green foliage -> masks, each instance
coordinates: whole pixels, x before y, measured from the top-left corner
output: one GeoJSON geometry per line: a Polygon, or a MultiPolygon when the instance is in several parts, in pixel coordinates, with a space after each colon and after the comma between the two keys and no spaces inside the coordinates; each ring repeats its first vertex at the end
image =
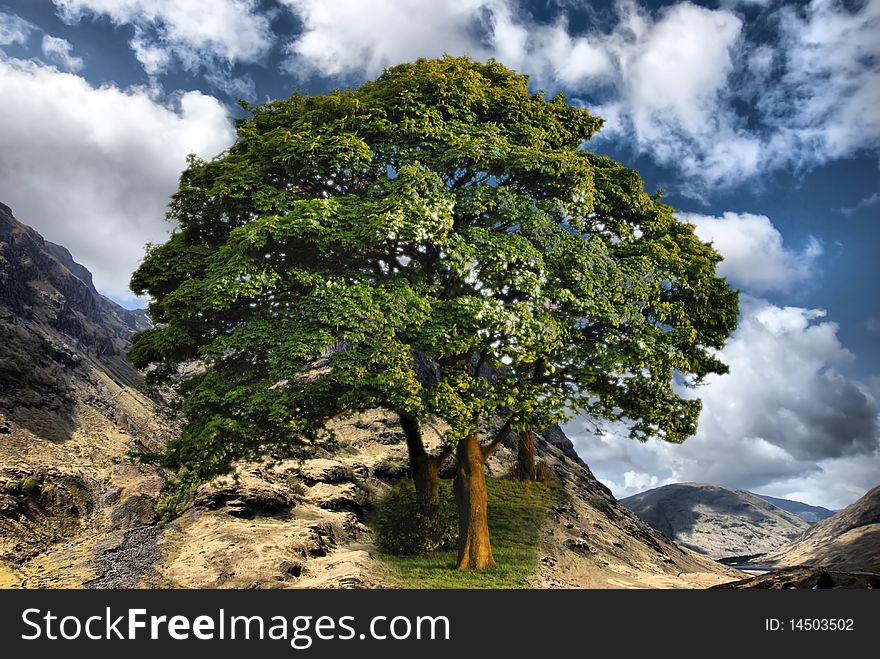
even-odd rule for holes
{"type": "Polygon", "coordinates": [[[721,257],[672,215],[672,209],[645,192],[637,172],[582,148],[602,123],[587,110],[528,90],[526,78],[496,63],[448,57],[395,66],[362,87],[312,97],[300,94],[248,108],[251,115],[237,121],[237,143],[212,161],[191,158],[167,214],[178,226],[167,243],[152,247],[131,282],[134,292],[151,296],[150,313],[157,326],[136,336],[129,356],[138,367],[153,365],[152,382],[170,381],[181,395],[185,427],[161,460],[169,466],[188,465],[195,478],[209,478],[236,459],[258,456],[268,448],[326,442],[325,421],[343,412],[381,406],[422,419],[436,415],[449,424],[443,439],[452,445],[487,421],[503,415],[517,427],[542,428],[575,412],[627,423],[633,437],[681,441],[695,431],[701,403],[672,385],[692,386],[727,368],[714,356],[737,322],[737,295],[714,272],[721,257]],[[206,365],[203,374],[179,379],[177,367],[191,359],[206,365]],[[435,367],[429,377],[416,366],[427,361],[435,367]]]}
{"type": "Polygon", "coordinates": [[[39,477],[35,475],[31,475],[24,478],[21,484],[21,489],[22,493],[29,494],[39,490],[41,485],[39,477]]]}
{"type": "Polygon", "coordinates": [[[287,476],[286,482],[289,488],[294,495],[299,496],[303,496],[306,492],[304,484],[292,474],[287,476]]]}
{"type": "Polygon", "coordinates": [[[401,556],[382,554],[381,558],[396,574],[402,587],[417,588],[519,588],[528,587],[537,567],[539,535],[551,507],[559,502],[563,494],[562,486],[555,478],[545,482],[529,482],[489,478],[487,482],[489,527],[492,538],[492,550],[498,566],[482,572],[453,570],[456,558],[456,551],[438,551],[428,554],[401,556]]]}
{"type": "Polygon", "coordinates": [[[444,481],[441,491],[441,504],[429,513],[421,512],[417,503],[414,485],[409,479],[398,482],[377,504],[377,512],[375,518],[375,526],[377,533],[377,544],[383,552],[396,555],[426,554],[438,550],[449,550],[456,546],[458,531],[457,512],[452,500],[450,488],[444,481]]]}
{"type": "Polygon", "coordinates": [[[167,524],[179,516],[192,505],[198,483],[184,468],[181,473],[168,478],[156,506],[156,515],[159,525],[167,524]]]}

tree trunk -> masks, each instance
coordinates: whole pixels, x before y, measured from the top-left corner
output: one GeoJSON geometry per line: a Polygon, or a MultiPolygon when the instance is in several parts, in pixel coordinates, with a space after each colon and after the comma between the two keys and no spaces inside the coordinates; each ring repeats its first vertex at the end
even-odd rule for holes
{"type": "Polygon", "coordinates": [[[490,543],[487,512],[487,488],[484,471],[484,464],[488,451],[481,445],[475,432],[460,441],[457,450],[457,464],[454,488],[459,520],[459,538],[457,570],[481,570],[495,566],[490,543]]]}
{"type": "Polygon", "coordinates": [[[420,509],[423,513],[427,513],[439,506],[440,500],[438,472],[449,451],[444,451],[438,456],[431,456],[425,449],[418,421],[414,418],[407,415],[400,415],[400,423],[406,438],[412,479],[415,487],[417,501],[420,509]]]}
{"type": "Polygon", "coordinates": [[[530,430],[521,430],[519,434],[517,445],[517,458],[514,470],[514,475],[516,479],[523,481],[531,481],[536,480],[536,469],[535,456],[534,433],[530,430]]]}

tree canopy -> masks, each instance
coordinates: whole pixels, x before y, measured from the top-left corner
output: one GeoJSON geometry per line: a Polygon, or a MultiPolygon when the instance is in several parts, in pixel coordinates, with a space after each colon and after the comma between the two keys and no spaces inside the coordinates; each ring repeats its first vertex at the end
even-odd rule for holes
{"type": "Polygon", "coordinates": [[[317,439],[329,417],[348,411],[384,406],[416,420],[439,416],[449,424],[445,440],[453,447],[488,421],[509,421],[509,427],[542,428],[573,413],[626,422],[634,438],[657,436],[677,443],[695,432],[701,403],[681,390],[727,368],[714,356],[736,324],[738,295],[714,272],[721,257],[655,195],[648,195],[637,172],[583,148],[603,122],[586,109],[528,90],[528,79],[496,63],[449,57],[395,66],[362,87],[317,95],[298,94],[252,107],[237,123],[238,138],[228,151],[207,162],[191,156],[167,215],[177,225],[167,243],[152,247],[131,282],[134,292],[151,296],[150,311],[156,327],[136,335],[130,355],[136,365],[154,367],[150,378],[175,382],[184,399],[185,428],[164,457],[169,464],[187,464],[202,478],[223,470],[234,460],[275,446],[317,439]],[[176,376],[180,365],[193,359],[205,365],[202,373],[184,381],[176,376]]]}

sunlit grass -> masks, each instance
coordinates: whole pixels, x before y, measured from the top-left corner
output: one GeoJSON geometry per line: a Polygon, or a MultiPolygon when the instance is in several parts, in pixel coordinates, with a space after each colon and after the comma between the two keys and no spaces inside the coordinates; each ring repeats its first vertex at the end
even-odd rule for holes
{"type": "MultiPolygon", "coordinates": [[[[493,553],[497,566],[482,572],[454,570],[457,551],[442,551],[416,556],[398,556],[382,554],[382,559],[398,577],[401,587],[410,588],[518,588],[527,586],[537,567],[537,551],[539,534],[548,511],[562,496],[562,489],[557,482],[522,482],[514,480],[487,478],[490,533],[493,553]]],[[[451,482],[442,482],[443,497],[453,497],[451,482]]]]}

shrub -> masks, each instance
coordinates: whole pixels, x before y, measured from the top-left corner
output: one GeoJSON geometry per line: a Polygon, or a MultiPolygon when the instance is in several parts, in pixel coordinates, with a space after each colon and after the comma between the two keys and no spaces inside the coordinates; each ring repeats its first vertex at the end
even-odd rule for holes
{"type": "Polygon", "coordinates": [[[535,475],[535,480],[541,482],[552,482],[555,477],[549,465],[543,460],[539,460],[536,464],[535,475]]]}
{"type": "Polygon", "coordinates": [[[452,549],[456,546],[458,531],[456,507],[449,497],[448,486],[441,489],[441,501],[438,507],[429,514],[425,514],[420,511],[416,500],[415,489],[411,481],[407,479],[398,483],[378,502],[376,524],[378,545],[382,551],[391,554],[402,555],[423,554],[438,550],[452,549]]]}
{"type": "Polygon", "coordinates": [[[165,484],[163,491],[156,505],[156,514],[159,526],[164,526],[180,515],[192,505],[198,482],[179,474],[169,477],[165,484]]]}
{"type": "Polygon", "coordinates": [[[306,491],[304,484],[299,480],[293,474],[289,474],[286,479],[288,487],[295,496],[304,496],[306,491]]]}
{"type": "Polygon", "coordinates": [[[23,480],[21,486],[21,491],[26,494],[32,493],[40,488],[40,482],[39,478],[35,475],[30,475],[23,480]]]}

